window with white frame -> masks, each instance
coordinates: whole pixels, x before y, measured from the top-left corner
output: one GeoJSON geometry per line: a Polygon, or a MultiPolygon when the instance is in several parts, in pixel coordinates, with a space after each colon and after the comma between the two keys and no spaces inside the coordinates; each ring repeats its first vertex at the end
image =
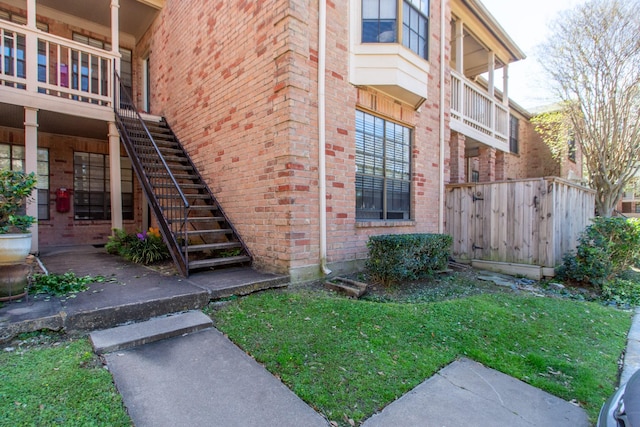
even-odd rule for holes
{"type": "MultiPolygon", "coordinates": [[[[37,186],[38,220],[46,220],[50,219],[49,208],[50,195],[49,190],[49,152],[47,148],[37,148],[37,186]]],[[[0,169],[5,169],[25,171],[25,151],[24,146],[4,143],[0,143],[0,169]]]]}
{"type": "Polygon", "coordinates": [[[362,43],[400,43],[424,59],[428,59],[428,34],[429,0],[362,0],[362,43]]]}
{"type": "MultiPolygon", "coordinates": [[[[80,152],[74,152],[74,214],[76,220],[111,220],[110,184],[109,155],[103,154],[80,152]]],[[[133,174],[130,159],[126,157],[121,157],[121,183],[122,205],[122,217],[126,220],[133,220],[133,174]]]]}
{"type": "Polygon", "coordinates": [[[410,173],[411,132],[409,128],[362,111],[356,111],[356,220],[410,220],[410,201],[411,179],[410,173]]]}

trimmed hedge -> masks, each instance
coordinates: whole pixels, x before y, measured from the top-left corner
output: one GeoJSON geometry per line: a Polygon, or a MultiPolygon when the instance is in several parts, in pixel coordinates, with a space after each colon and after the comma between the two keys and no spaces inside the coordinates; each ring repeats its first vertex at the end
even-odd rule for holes
{"type": "Polygon", "coordinates": [[[373,281],[387,285],[403,281],[420,279],[431,275],[446,268],[450,255],[452,240],[451,236],[440,234],[399,234],[395,235],[387,235],[371,236],[367,243],[369,254],[366,264],[366,269],[369,276],[373,281]]]}

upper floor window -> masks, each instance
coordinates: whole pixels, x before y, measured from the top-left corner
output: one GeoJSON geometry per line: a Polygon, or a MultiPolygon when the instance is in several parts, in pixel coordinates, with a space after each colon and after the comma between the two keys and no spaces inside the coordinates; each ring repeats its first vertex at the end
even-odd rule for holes
{"type": "Polygon", "coordinates": [[[510,145],[510,152],[515,154],[519,154],[519,119],[511,114],[510,119],[509,139],[510,145]]]}
{"type": "Polygon", "coordinates": [[[410,197],[411,181],[410,170],[411,130],[404,126],[361,111],[356,111],[356,220],[405,220],[410,219],[410,197]]]}
{"type": "Polygon", "coordinates": [[[428,32],[429,0],[362,0],[362,43],[400,43],[424,59],[428,59],[428,32]],[[399,21],[403,25],[398,25],[399,21]]]}
{"type": "MultiPolygon", "coordinates": [[[[8,11],[4,10],[0,10],[0,19],[3,19],[12,22],[16,24],[25,25],[27,24],[27,19],[25,16],[8,11]]],[[[44,32],[49,32],[48,24],[42,22],[36,21],[36,27],[40,30],[44,32]]]]}

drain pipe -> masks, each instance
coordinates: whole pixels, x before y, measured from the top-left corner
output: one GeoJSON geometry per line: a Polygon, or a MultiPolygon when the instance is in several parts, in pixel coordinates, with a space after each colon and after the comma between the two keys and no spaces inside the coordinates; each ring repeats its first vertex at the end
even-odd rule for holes
{"type": "Polygon", "coordinates": [[[331,274],[331,270],[328,269],[326,264],[327,250],[327,229],[326,198],[327,194],[326,187],[326,133],[325,124],[326,120],[325,93],[325,75],[326,53],[326,0],[319,0],[319,17],[318,24],[319,28],[318,41],[318,145],[319,165],[318,169],[319,179],[319,246],[320,266],[322,274],[327,275],[331,274]]]}
{"type": "Polygon", "coordinates": [[[439,216],[438,233],[444,234],[444,198],[445,194],[444,183],[444,165],[445,157],[444,153],[445,143],[445,68],[445,35],[445,20],[446,16],[445,11],[445,2],[441,4],[440,55],[440,98],[439,125],[440,141],[439,164],[439,216]]]}

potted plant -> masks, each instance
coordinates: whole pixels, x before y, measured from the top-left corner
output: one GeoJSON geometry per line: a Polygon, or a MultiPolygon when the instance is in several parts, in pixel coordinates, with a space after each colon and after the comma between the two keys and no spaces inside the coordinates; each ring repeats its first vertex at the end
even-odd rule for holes
{"type": "Polygon", "coordinates": [[[36,187],[36,173],[27,173],[2,169],[0,173],[0,300],[13,298],[24,294],[24,289],[27,283],[28,268],[25,264],[25,260],[31,248],[31,234],[28,229],[35,222],[35,218],[21,213],[24,203],[36,187]]]}

